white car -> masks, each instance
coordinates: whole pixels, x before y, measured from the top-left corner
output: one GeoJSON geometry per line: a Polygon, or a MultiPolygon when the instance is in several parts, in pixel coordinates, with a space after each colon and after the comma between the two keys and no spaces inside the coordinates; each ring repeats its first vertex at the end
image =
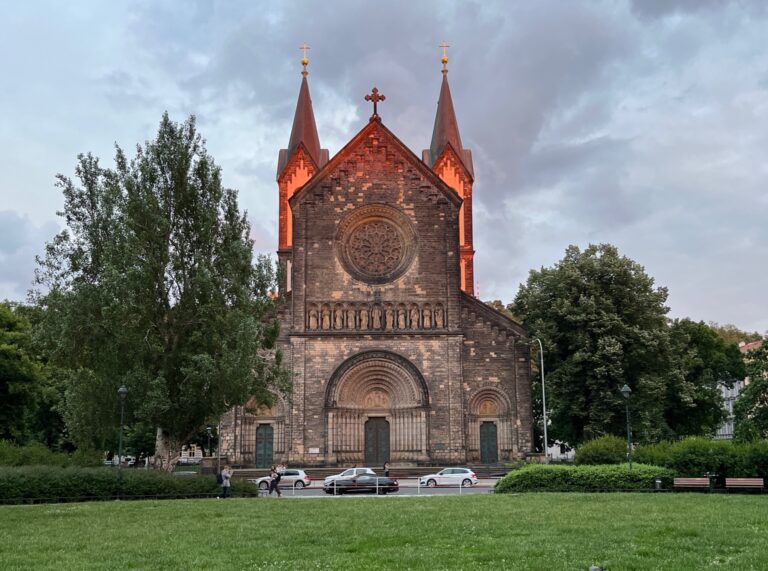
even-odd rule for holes
{"type": "Polygon", "coordinates": [[[478,484],[478,479],[472,469],[459,467],[460,468],[446,468],[437,473],[421,477],[419,481],[420,486],[432,487],[441,486],[468,487],[478,484]]]}
{"type": "MultiPolygon", "coordinates": [[[[307,486],[311,486],[311,479],[304,470],[296,469],[287,469],[281,472],[281,478],[279,484],[279,488],[289,488],[293,487],[297,489],[302,489],[307,486]]],[[[263,491],[269,489],[271,479],[268,475],[257,479],[249,479],[249,481],[257,485],[263,491]]]]}
{"type": "Polygon", "coordinates": [[[374,471],[370,468],[351,468],[346,470],[339,474],[329,476],[325,478],[324,483],[325,485],[338,479],[345,479],[349,478],[363,474],[376,475],[374,471]]]}

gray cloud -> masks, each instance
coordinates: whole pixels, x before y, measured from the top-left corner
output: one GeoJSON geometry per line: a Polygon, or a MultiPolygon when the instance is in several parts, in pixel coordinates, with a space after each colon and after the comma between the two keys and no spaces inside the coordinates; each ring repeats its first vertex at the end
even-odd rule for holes
{"type": "MultiPolygon", "coordinates": [[[[0,34],[0,54],[14,54],[6,67],[13,88],[0,93],[0,106],[14,110],[0,126],[0,141],[7,141],[0,154],[0,181],[4,202],[27,227],[43,228],[61,202],[51,183],[54,172],[71,170],[76,153],[89,150],[108,161],[115,140],[127,149],[152,136],[164,109],[178,120],[193,112],[229,187],[239,188],[241,205],[248,210],[257,250],[270,251],[276,242],[277,190],[274,179],[277,150],[287,143],[300,77],[299,44],[310,42],[310,84],[322,144],[335,153],[364,125],[370,112],[362,98],[374,84],[388,96],[380,111],[386,124],[418,154],[429,144],[440,80],[439,41],[450,41],[450,80],[464,145],[473,151],[476,175],[475,192],[476,269],[483,298],[511,299],[530,269],[555,263],[569,243],[613,242],[670,289],[673,314],[768,330],[768,312],[758,303],[768,272],[757,260],[766,258],[768,201],[765,196],[768,101],[768,62],[763,48],[767,17],[764,2],[740,0],[607,0],[603,2],[419,2],[364,3],[348,0],[326,3],[184,2],[113,3],[99,11],[84,3],[9,6],[7,34],[0,34]]],[[[16,234],[9,236],[5,248],[19,248],[16,234]]]]}

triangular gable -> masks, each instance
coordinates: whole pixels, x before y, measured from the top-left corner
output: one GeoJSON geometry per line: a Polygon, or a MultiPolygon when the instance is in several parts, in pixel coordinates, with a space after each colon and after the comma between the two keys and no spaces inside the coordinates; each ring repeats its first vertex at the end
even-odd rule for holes
{"type": "Polygon", "coordinates": [[[443,150],[432,165],[432,169],[435,170],[438,168],[440,163],[449,151],[455,158],[455,161],[460,165],[470,183],[474,183],[473,174],[465,161],[466,155],[471,152],[468,150],[464,150],[460,155],[450,142],[447,142],[444,147],[443,150]]]}
{"type": "MultiPolygon", "coordinates": [[[[312,165],[316,173],[320,170],[319,166],[314,159],[304,143],[305,142],[300,142],[296,148],[287,159],[288,153],[288,149],[281,149],[279,153],[277,180],[279,181],[291,165],[295,160],[304,160],[312,165]]],[[[327,149],[323,151],[327,153],[327,149]]]]}
{"type": "Polygon", "coordinates": [[[355,148],[364,142],[367,136],[373,131],[378,129],[384,138],[388,138],[400,152],[403,157],[447,198],[451,202],[459,207],[463,200],[456,192],[447,185],[424,163],[393,133],[379,120],[372,120],[360,131],[302,187],[288,200],[292,208],[299,202],[316,186],[323,180],[352,153],[355,148]]]}

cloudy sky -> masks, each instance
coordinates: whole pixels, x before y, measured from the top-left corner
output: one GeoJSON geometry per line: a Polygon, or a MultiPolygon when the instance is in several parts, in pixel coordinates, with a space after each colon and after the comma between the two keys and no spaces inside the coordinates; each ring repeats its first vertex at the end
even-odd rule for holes
{"type": "Polygon", "coordinates": [[[384,123],[418,154],[429,145],[440,81],[440,40],[449,41],[450,81],[464,145],[474,153],[476,270],[482,299],[511,300],[530,269],[555,264],[569,244],[614,243],[670,291],[671,316],[733,324],[748,330],[768,331],[768,2],[693,0],[392,2],[334,1],[23,2],[0,0],[0,296],[21,301],[31,282],[35,256],[58,229],[62,199],[54,184],[55,173],[73,174],[77,153],[90,151],[112,165],[114,142],[129,150],[155,134],[163,110],[179,121],[194,112],[210,151],[223,168],[225,184],[240,191],[241,206],[250,213],[257,249],[269,253],[276,249],[277,189],[274,179],[278,150],[287,144],[300,78],[300,43],[310,43],[310,84],[322,147],[334,154],[366,123],[370,112],[362,97],[375,84],[388,98],[380,108],[384,123]]]}

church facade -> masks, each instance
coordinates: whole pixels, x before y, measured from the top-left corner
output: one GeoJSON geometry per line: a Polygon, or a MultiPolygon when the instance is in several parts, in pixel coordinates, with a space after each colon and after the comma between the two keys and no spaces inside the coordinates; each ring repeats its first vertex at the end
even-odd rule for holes
{"type": "Polygon", "coordinates": [[[369,122],[333,158],[320,145],[307,81],[306,58],[289,146],[279,153],[277,178],[279,197],[279,258],[286,270],[282,291],[280,348],[292,373],[292,394],[279,397],[272,408],[237,407],[222,418],[221,449],[235,464],[266,466],[278,462],[293,465],[344,465],[497,463],[520,457],[532,450],[530,347],[522,327],[474,297],[472,210],[473,163],[471,153],[462,146],[448,82],[444,55],[442,84],[430,147],[419,158],[386,127],[376,108],[384,98],[375,88],[366,98],[375,108],[369,122]]]}

